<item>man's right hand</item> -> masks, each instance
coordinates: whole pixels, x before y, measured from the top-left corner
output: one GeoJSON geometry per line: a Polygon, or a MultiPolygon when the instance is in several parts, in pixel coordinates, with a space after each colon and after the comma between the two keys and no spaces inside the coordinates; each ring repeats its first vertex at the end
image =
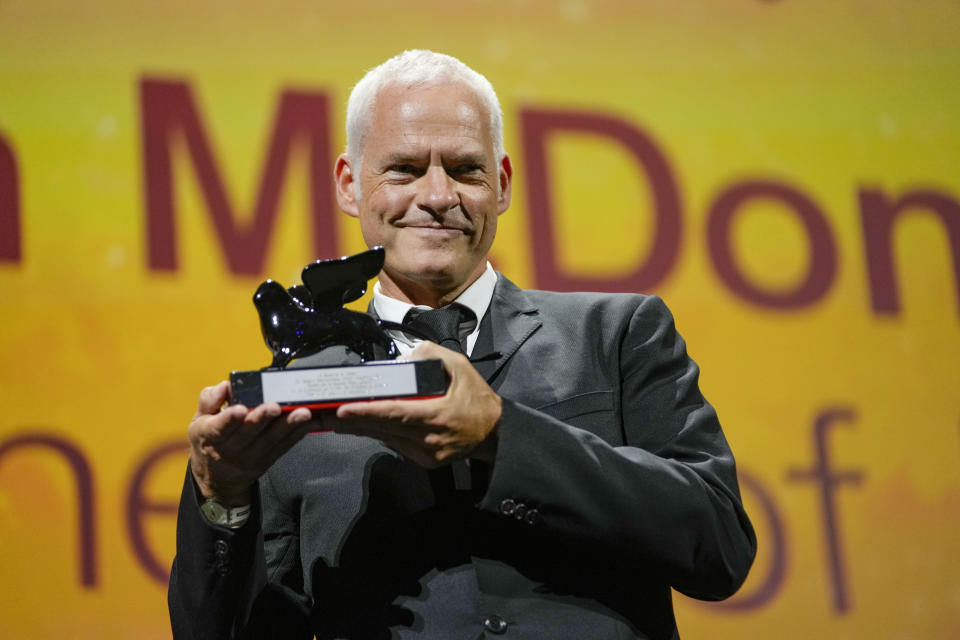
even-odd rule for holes
{"type": "Polygon", "coordinates": [[[200,394],[197,413],[190,424],[188,432],[191,446],[191,471],[203,497],[214,499],[228,507],[245,505],[251,502],[251,488],[256,480],[281,456],[305,435],[318,427],[309,409],[299,408],[283,416],[277,403],[265,403],[251,410],[241,405],[232,405],[221,408],[229,393],[229,382],[224,381],[216,385],[205,388],[200,394]]]}

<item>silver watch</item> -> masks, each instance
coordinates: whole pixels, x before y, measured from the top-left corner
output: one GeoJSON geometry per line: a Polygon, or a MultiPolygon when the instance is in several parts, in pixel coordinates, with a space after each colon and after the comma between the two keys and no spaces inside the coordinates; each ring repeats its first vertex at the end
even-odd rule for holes
{"type": "Polygon", "coordinates": [[[200,505],[200,511],[204,517],[210,524],[224,526],[235,529],[240,527],[248,520],[251,510],[251,505],[245,505],[237,507],[229,508],[212,499],[208,499],[200,505]]]}

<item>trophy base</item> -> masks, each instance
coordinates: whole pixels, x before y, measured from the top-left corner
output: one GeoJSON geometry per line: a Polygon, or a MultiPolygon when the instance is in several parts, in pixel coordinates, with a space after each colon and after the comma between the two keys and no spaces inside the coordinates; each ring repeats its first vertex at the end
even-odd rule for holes
{"type": "Polygon", "coordinates": [[[277,402],[286,413],[302,406],[314,410],[333,410],[345,403],[369,400],[392,399],[424,399],[442,396],[446,393],[448,381],[441,359],[404,362],[378,361],[358,365],[293,368],[282,369],[276,368],[248,371],[233,371],[230,375],[231,389],[230,404],[240,404],[252,408],[266,402],[277,402]]]}

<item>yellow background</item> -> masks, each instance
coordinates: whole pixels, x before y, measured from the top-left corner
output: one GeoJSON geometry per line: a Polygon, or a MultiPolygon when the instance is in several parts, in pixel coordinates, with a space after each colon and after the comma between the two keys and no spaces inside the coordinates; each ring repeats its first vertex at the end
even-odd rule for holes
{"type": "MultiPolygon", "coordinates": [[[[684,233],[677,264],[655,290],[671,305],[742,469],[762,483],[783,522],[787,565],[781,587],[765,605],[741,613],[676,597],[679,626],[684,638],[957,638],[960,631],[960,310],[945,229],[936,217],[913,211],[896,226],[895,257],[903,307],[897,315],[878,315],[871,307],[857,192],[875,186],[894,197],[921,187],[960,199],[960,6],[955,2],[784,0],[547,2],[538,0],[396,3],[249,2],[80,3],[0,2],[0,137],[14,150],[19,174],[23,259],[0,264],[0,443],[24,433],[51,434],[77,445],[93,470],[98,583],[85,589],[79,580],[76,488],[63,459],[45,449],[17,449],[0,458],[0,636],[7,638],[169,638],[164,589],[137,561],[125,520],[130,479],[145,454],[184,437],[199,388],[223,378],[230,369],[260,367],[268,361],[249,296],[264,276],[291,284],[312,256],[308,241],[306,162],[299,156],[288,171],[279,221],[262,275],[239,278],[228,271],[190,162],[182,149],[174,155],[180,269],[161,273],[147,268],[139,83],[145,77],[188,82],[234,209],[250,213],[280,92],[290,87],[326,93],[334,153],[343,146],[343,109],[350,87],[367,68],[406,48],[424,47],[456,55],[489,77],[503,101],[507,146],[517,167],[513,206],[503,218],[492,256],[497,266],[522,286],[535,286],[519,115],[521,108],[578,110],[618,117],[648,133],[666,155],[680,192],[684,233]],[[762,308],[737,296],[719,277],[707,251],[706,214],[719,192],[736,182],[757,177],[793,184],[821,207],[837,245],[838,269],[830,290],[815,304],[789,311],[762,308]],[[850,603],[845,613],[833,607],[818,484],[789,482],[788,472],[814,465],[813,422],[822,411],[838,406],[855,411],[855,420],[828,433],[833,468],[864,473],[860,486],[841,485],[834,493],[850,603]]],[[[608,138],[560,134],[549,145],[557,250],[565,272],[601,278],[627,272],[649,251],[649,186],[631,154],[608,138]]],[[[734,226],[735,255],[752,282],[773,289],[793,285],[807,271],[807,239],[789,210],[757,202],[746,207],[734,226]]],[[[167,456],[148,477],[145,493],[157,503],[177,500],[186,458],[167,456]]],[[[751,491],[744,493],[761,539],[758,560],[742,594],[754,593],[771,563],[770,526],[751,491]]],[[[173,517],[147,514],[143,517],[150,551],[168,566],[173,554],[173,517]]],[[[358,229],[342,215],[336,244],[344,255],[362,249],[358,229]]]]}

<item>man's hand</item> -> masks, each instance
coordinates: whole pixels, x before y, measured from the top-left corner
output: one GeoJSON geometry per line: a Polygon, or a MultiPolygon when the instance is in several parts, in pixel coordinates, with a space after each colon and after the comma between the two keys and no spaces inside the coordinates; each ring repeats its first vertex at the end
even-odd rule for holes
{"type": "Polygon", "coordinates": [[[434,468],[469,455],[492,465],[496,451],[496,427],[502,415],[502,399],[492,390],[463,355],[429,342],[422,342],[404,360],[441,359],[451,379],[447,393],[443,397],[421,400],[389,400],[349,403],[339,407],[336,414],[339,419],[333,426],[335,431],[379,439],[387,445],[425,468],[434,468]]]}
{"type": "Polygon", "coordinates": [[[197,412],[188,429],[191,448],[191,471],[203,496],[214,499],[227,506],[238,506],[251,503],[250,490],[256,479],[266,471],[272,463],[316,426],[308,409],[299,408],[283,416],[277,403],[265,403],[251,410],[241,405],[233,405],[221,408],[229,393],[229,383],[224,381],[214,386],[205,388],[200,395],[197,412]]]}

